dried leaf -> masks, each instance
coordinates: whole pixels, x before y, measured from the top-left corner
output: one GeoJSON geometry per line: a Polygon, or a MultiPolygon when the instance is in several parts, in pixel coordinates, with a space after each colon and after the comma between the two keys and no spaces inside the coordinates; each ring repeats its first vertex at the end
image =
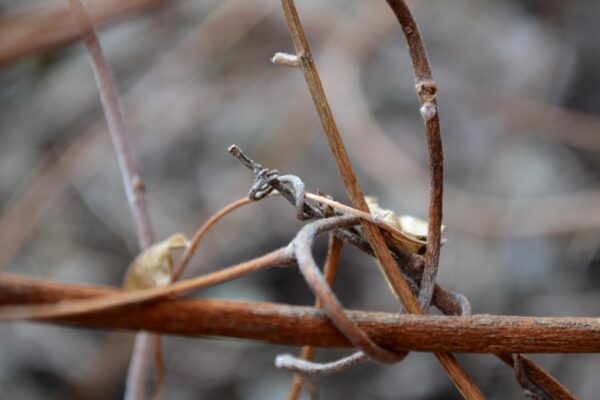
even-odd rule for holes
{"type": "MultiPolygon", "coordinates": [[[[367,196],[365,198],[371,213],[391,226],[397,229],[406,235],[423,242],[427,242],[428,227],[428,223],[421,219],[407,215],[399,217],[391,210],[382,208],[379,204],[376,197],[367,196]]],[[[391,234],[394,239],[402,243],[403,247],[415,254],[423,254],[425,250],[426,245],[412,242],[398,235],[391,234]]],[[[442,230],[445,228],[442,225],[442,230]]]]}
{"type": "Polygon", "coordinates": [[[407,215],[396,218],[399,225],[399,229],[411,236],[420,240],[426,240],[428,233],[428,223],[425,221],[415,217],[407,215]]]}
{"type": "Polygon", "coordinates": [[[400,225],[397,217],[395,213],[391,210],[380,207],[378,203],[378,199],[376,197],[368,196],[365,199],[370,210],[371,214],[377,217],[395,228],[400,229],[400,225]]]}
{"type": "Polygon", "coordinates": [[[187,247],[189,242],[185,236],[180,233],[176,233],[163,241],[155,244],[144,251],[135,258],[129,266],[125,277],[124,288],[130,290],[134,290],[161,287],[167,285],[171,282],[173,265],[172,250],[187,247]]]}

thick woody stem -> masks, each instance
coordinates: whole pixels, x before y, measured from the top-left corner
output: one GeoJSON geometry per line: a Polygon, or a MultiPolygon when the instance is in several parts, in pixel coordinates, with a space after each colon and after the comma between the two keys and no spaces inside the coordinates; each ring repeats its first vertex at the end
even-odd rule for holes
{"type": "MultiPolygon", "coordinates": [[[[258,340],[287,345],[309,345],[332,348],[348,348],[352,347],[344,335],[339,332],[322,310],[311,308],[268,303],[252,303],[204,299],[163,299],[149,303],[125,305],[88,314],[75,314],[68,316],[45,318],[44,323],[73,325],[100,329],[143,330],[183,336],[217,336],[258,340]]],[[[467,317],[445,316],[420,316],[347,310],[349,317],[373,340],[381,346],[396,351],[423,351],[427,352],[446,351],[469,353],[600,353],[600,322],[599,318],[474,315],[467,317]]],[[[68,284],[28,278],[10,274],[0,274],[0,310],[15,304],[39,306],[119,295],[124,291],[113,288],[68,284]]],[[[539,375],[537,370],[524,359],[523,364],[530,378],[536,377],[536,381],[543,382],[548,379],[539,375]]],[[[502,358],[511,366],[514,360],[508,355],[502,358]]]]}

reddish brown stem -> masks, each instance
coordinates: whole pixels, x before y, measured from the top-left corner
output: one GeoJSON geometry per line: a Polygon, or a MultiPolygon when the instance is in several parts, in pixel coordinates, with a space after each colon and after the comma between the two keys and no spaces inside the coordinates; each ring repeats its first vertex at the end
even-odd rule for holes
{"type": "Polygon", "coordinates": [[[177,281],[185,269],[200,243],[211,228],[219,221],[228,214],[237,209],[252,202],[247,198],[241,198],[229,204],[218,211],[209,218],[205,223],[200,226],[192,239],[190,244],[182,255],[174,269],[172,281],[177,281]]]}
{"type": "Polygon", "coordinates": [[[406,3],[402,0],[386,0],[399,21],[407,41],[409,53],[412,60],[416,88],[421,106],[421,111],[426,127],[426,137],[430,160],[429,164],[430,186],[430,192],[428,218],[428,243],[425,256],[425,265],[419,293],[419,302],[425,311],[429,308],[435,285],[441,245],[442,208],[443,194],[443,151],[438,111],[436,98],[437,90],[427,59],[425,48],[417,25],[406,3]]]}
{"type": "MultiPolygon", "coordinates": [[[[568,400],[575,400],[576,398],[571,392],[553,377],[546,372],[531,360],[523,355],[519,355],[521,362],[521,367],[529,380],[536,386],[538,390],[542,390],[549,399],[568,400]]],[[[497,357],[513,369],[516,365],[515,360],[511,354],[496,354],[497,357]]]]}
{"type": "MultiPolygon", "coordinates": [[[[267,341],[281,344],[347,348],[351,346],[347,339],[335,328],[323,311],[308,307],[298,307],[266,303],[248,303],[203,299],[162,299],[151,303],[126,305],[118,308],[65,317],[47,318],[45,322],[83,326],[101,329],[142,330],[185,336],[222,336],[267,341]]],[[[440,316],[416,316],[374,312],[348,311],[350,318],[378,344],[396,351],[420,351],[433,352],[442,351],[482,353],[600,353],[600,320],[596,318],[550,317],[526,317],[483,315],[475,315],[468,317],[440,316]]],[[[53,303],[118,295],[124,291],[118,289],[68,284],[24,278],[16,275],[2,274],[0,278],[0,305],[25,304],[49,305],[53,303]]]]}
{"type": "Polygon", "coordinates": [[[133,291],[123,291],[114,296],[67,302],[67,301],[56,304],[42,304],[34,306],[19,305],[0,309],[0,321],[19,320],[28,319],[33,320],[74,315],[91,314],[100,311],[128,305],[147,302],[162,299],[198,289],[214,286],[258,271],[276,266],[290,265],[294,260],[288,248],[282,248],[251,260],[243,262],[227,268],[184,281],[178,282],[167,286],[133,291]]]}

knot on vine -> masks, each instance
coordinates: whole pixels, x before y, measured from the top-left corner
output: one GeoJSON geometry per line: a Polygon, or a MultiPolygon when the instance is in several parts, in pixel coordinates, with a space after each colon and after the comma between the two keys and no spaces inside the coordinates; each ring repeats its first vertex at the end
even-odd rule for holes
{"type": "Polygon", "coordinates": [[[306,203],[304,198],[305,190],[305,184],[300,178],[294,175],[280,175],[278,170],[266,168],[245,155],[241,149],[235,145],[231,145],[228,149],[229,153],[238,159],[245,166],[252,171],[255,177],[254,181],[249,191],[248,196],[250,200],[256,201],[264,198],[276,190],[287,199],[295,205],[297,212],[297,219],[304,220],[322,216],[322,212],[306,203]]]}

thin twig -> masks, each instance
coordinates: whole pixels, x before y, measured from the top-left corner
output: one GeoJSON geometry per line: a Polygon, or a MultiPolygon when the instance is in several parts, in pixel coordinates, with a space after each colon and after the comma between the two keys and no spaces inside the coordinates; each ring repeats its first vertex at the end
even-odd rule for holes
{"type": "Polygon", "coordinates": [[[214,214],[202,225],[198,229],[191,241],[189,246],[188,246],[175,267],[172,277],[173,283],[179,279],[202,240],[211,228],[219,221],[228,214],[237,209],[252,202],[247,198],[241,198],[229,204],[218,211],[214,214]]]}
{"type": "MultiPolygon", "coordinates": [[[[119,166],[129,206],[135,223],[139,247],[143,250],[151,246],[155,240],[149,217],[143,192],[144,185],[137,166],[129,140],[121,110],[117,90],[112,77],[108,63],[103,53],[90,16],[84,4],[79,0],[68,0],[70,8],[82,34],[82,38],[91,60],[92,68],[101,100],[111,138],[116,151],[119,166]]],[[[125,399],[130,400],[142,400],[145,396],[145,382],[148,360],[148,351],[152,342],[145,332],[140,332],[136,338],[126,382],[125,399]]],[[[162,371],[161,367],[157,366],[156,371],[162,371]]],[[[158,377],[157,381],[163,381],[162,377],[158,377]]]]}
{"type": "Polygon", "coordinates": [[[315,295],[321,305],[334,324],[352,344],[359,348],[372,359],[385,363],[395,363],[404,358],[405,354],[399,354],[381,347],[368,337],[348,316],[337,298],[321,273],[312,255],[312,245],[316,234],[324,231],[355,225],[358,221],[358,217],[334,217],[314,222],[306,225],[299,231],[292,243],[296,259],[300,270],[306,282],[315,295]]]}
{"type": "MultiPolygon", "coordinates": [[[[251,202],[249,198],[242,198],[229,204],[214,214],[198,229],[189,245],[173,270],[171,281],[176,282],[180,278],[194,253],[202,240],[211,228],[221,219],[231,212],[251,202]]],[[[160,400],[164,382],[164,366],[161,348],[161,340],[160,335],[154,335],[154,348],[156,375],[155,391],[152,397],[153,400],[160,400]]]]}
{"type": "Polygon", "coordinates": [[[418,27],[406,3],[402,0],[387,0],[402,27],[408,46],[409,53],[412,60],[416,89],[421,106],[421,112],[426,128],[426,136],[430,159],[429,163],[430,189],[428,220],[428,244],[425,256],[425,266],[419,294],[419,301],[424,310],[428,309],[433,294],[439,261],[441,244],[442,208],[443,192],[443,152],[439,116],[436,98],[437,90],[436,82],[434,82],[418,27]]]}
{"type": "Polygon", "coordinates": [[[323,196],[322,196],[307,192],[303,194],[305,198],[318,202],[360,217],[365,220],[370,222],[387,231],[409,242],[422,246],[426,246],[427,242],[419,240],[388,224],[384,221],[368,212],[364,212],[323,196]]]}
{"type": "MultiPolygon", "coordinates": [[[[343,246],[343,241],[330,232],[329,237],[329,241],[327,254],[323,271],[324,278],[328,285],[332,287],[336,276],[339,264],[339,260],[343,246]]],[[[288,396],[288,400],[297,400],[303,383],[308,379],[296,372],[293,377],[292,382],[288,396]]],[[[303,346],[301,353],[301,357],[303,360],[310,361],[313,359],[316,349],[311,346],[303,346]]],[[[317,298],[315,304],[315,308],[320,309],[321,305],[317,298]]]]}
{"type": "Polygon", "coordinates": [[[296,206],[299,219],[316,218],[322,218],[324,214],[303,200],[308,199],[323,204],[352,215],[359,216],[362,220],[370,222],[385,230],[404,241],[421,246],[426,246],[427,242],[419,240],[390,225],[380,218],[371,214],[351,207],[327,197],[311,193],[305,191],[305,184],[299,177],[292,175],[280,175],[278,171],[266,168],[249,157],[237,145],[231,145],[228,150],[232,155],[242,162],[242,164],[252,171],[255,176],[255,180],[249,192],[248,200],[259,200],[276,190],[292,203],[296,206]],[[292,187],[290,188],[284,184],[290,183],[292,187]]]}
{"type": "MultiPolygon", "coordinates": [[[[534,385],[546,395],[548,399],[571,400],[575,400],[576,398],[569,390],[549,374],[527,357],[519,354],[521,373],[527,376],[528,382],[534,385]]],[[[497,353],[496,356],[510,367],[516,370],[516,365],[515,358],[510,354],[497,353]]]]}
{"type": "Polygon", "coordinates": [[[164,387],[165,376],[164,359],[163,361],[162,344],[161,335],[156,334],[152,336],[153,343],[152,347],[154,351],[155,377],[156,381],[154,386],[154,390],[151,396],[151,400],[160,400],[164,387]]]}
{"type": "Polygon", "coordinates": [[[82,37],[88,51],[110,134],[114,146],[116,151],[121,174],[130,209],[133,215],[140,248],[144,249],[153,244],[154,238],[144,196],[144,187],[125,126],[117,91],[108,63],[104,56],[90,16],[81,0],[68,0],[72,11],[82,33],[82,37]]]}
{"type": "Polygon", "coordinates": [[[284,247],[259,257],[210,273],[191,279],[174,283],[170,285],[161,287],[132,291],[124,291],[117,294],[101,298],[62,302],[58,304],[48,304],[36,306],[13,306],[0,309],[0,321],[19,320],[28,319],[32,320],[83,314],[89,314],[130,304],[142,303],[166,298],[191,291],[216,285],[262,270],[277,266],[285,266],[293,264],[295,260],[290,247],[284,247]]]}
{"type": "Polygon", "coordinates": [[[325,376],[338,373],[370,359],[363,351],[359,351],[341,359],[328,363],[316,363],[295,357],[289,354],[284,354],[277,356],[275,363],[276,367],[298,372],[297,373],[298,379],[302,379],[302,375],[306,374],[312,376],[325,376]]]}

